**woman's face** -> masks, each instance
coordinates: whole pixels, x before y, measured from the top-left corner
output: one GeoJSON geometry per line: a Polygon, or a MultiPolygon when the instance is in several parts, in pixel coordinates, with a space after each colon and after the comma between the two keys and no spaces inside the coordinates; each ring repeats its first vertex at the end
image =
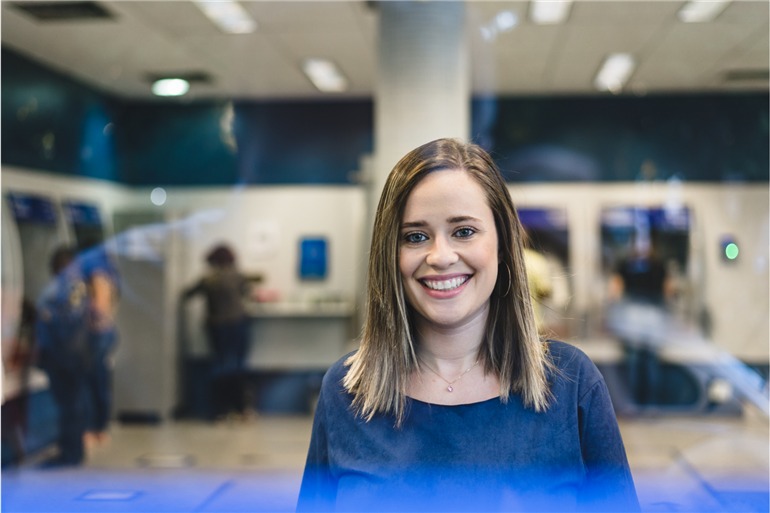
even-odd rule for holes
{"type": "Polygon", "coordinates": [[[498,257],[498,239],[493,214],[480,185],[464,170],[442,170],[429,174],[418,183],[408,197],[401,223],[399,249],[399,267],[407,300],[418,316],[416,321],[442,328],[458,328],[478,321],[485,322],[489,307],[489,299],[497,279],[498,257]]]}

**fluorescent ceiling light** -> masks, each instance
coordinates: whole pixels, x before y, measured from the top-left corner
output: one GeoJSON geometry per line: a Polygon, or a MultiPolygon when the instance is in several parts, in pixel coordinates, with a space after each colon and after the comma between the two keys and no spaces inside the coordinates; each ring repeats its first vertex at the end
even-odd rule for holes
{"type": "Polygon", "coordinates": [[[257,27],[256,22],[238,2],[230,0],[193,0],[196,4],[206,16],[224,32],[230,34],[242,34],[254,32],[257,27]]]}
{"type": "Polygon", "coordinates": [[[186,94],[189,89],[189,82],[183,79],[177,78],[167,78],[161,79],[155,81],[152,86],[152,93],[158,96],[180,96],[186,94]]]}
{"type": "Polygon", "coordinates": [[[678,12],[678,17],[682,22],[691,23],[707,22],[712,21],[723,11],[730,2],[730,0],[689,0],[678,12]]]}
{"type": "Polygon", "coordinates": [[[616,53],[608,56],[605,60],[594,81],[595,86],[598,90],[605,91],[609,91],[615,94],[620,92],[631,75],[635,66],[635,60],[630,54],[624,53],[616,53]]]}
{"type": "Polygon", "coordinates": [[[537,24],[556,24],[563,23],[568,18],[572,0],[532,0],[529,13],[531,21],[537,24]]]}
{"type": "Polygon", "coordinates": [[[323,92],[342,92],[348,89],[348,82],[333,62],[326,59],[311,58],[305,60],[302,65],[303,71],[311,81],[317,89],[323,92]]]}

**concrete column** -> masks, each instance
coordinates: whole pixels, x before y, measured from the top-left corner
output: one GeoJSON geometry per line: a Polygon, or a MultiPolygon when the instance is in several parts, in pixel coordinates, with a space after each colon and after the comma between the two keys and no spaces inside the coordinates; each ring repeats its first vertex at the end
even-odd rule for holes
{"type": "Polygon", "coordinates": [[[375,93],[375,156],[371,184],[372,208],[375,208],[386,176],[401,156],[418,145],[440,137],[456,137],[467,140],[470,130],[470,94],[469,57],[466,30],[464,1],[423,2],[419,1],[384,1],[377,4],[379,11],[379,35],[377,87],[375,93]]]}
{"type": "MultiPolygon", "coordinates": [[[[375,97],[374,154],[362,171],[366,186],[366,214],[365,233],[362,239],[364,255],[368,255],[374,215],[384,183],[390,170],[403,155],[419,145],[441,137],[454,137],[467,140],[470,133],[470,89],[469,56],[465,18],[465,6],[463,1],[377,1],[379,28],[378,58],[375,97]]],[[[357,312],[363,312],[365,293],[362,286],[357,312]]],[[[367,265],[362,265],[360,283],[366,284],[367,265]]],[[[358,323],[364,322],[359,313],[358,323]]]]}

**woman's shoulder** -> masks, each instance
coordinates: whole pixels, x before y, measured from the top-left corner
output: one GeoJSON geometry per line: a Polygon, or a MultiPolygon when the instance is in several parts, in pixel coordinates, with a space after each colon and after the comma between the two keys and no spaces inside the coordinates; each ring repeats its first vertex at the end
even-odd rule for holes
{"type": "Polygon", "coordinates": [[[344,378],[349,366],[345,364],[349,358],[358,351],[351,351],[340,358],[331,365],[327,370],[325,375],[325,379],[340,379],[344,378]]]}
{"type": "Polygon", "coordinates": [[[354,350],[341,357],[328,368],[324,375],[322,383],[322,390],[326,393],[337,393],[344,392],[344,387],[342,383],[349,369],[348,359],[357,352],[354,350]]]}
{"type": "Polygon", "coordinates": [[[555,367],[558,373],[573,378],[580,378],[583,380],[595,381],[603,379],[597,367],[587,354],[578,347],[572,344],[566,342],[555,340],[548,340],[548,354],[551,361],[555,367]]]}
{"type": "Polygon", "coordinates": [[[340,358],[328,368],[323,377],[320,390],[318,407],[325,412],[324,415],[331,415],[334,417],[346,417],[352,403],[353,397],[346,389],[343,382],[349,368],[346,364],[347,359],[356,352],[354,351],[340,358]]]}
{"type": "Polygon", "coordinates": [[[562,359],[566,358],[571,360],[577,358],[578,360],[589,359],[587,355],[578,347],[570,343],[554,339],[549,339],[546,341],[548,352],[548,354],[555,358],[562,359]]]}

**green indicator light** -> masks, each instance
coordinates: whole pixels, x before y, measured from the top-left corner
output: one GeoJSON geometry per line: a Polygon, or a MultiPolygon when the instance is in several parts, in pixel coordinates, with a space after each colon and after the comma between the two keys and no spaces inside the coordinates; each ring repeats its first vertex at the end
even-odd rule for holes
{"type": "Polygon", "coordinates": [[[739,253],[739,249],[736,243],[728,243],[730,244],[726,245],[724,251],[725,251],[725,255],[729,260],[733,260],[736,259],[739,253]]]}

